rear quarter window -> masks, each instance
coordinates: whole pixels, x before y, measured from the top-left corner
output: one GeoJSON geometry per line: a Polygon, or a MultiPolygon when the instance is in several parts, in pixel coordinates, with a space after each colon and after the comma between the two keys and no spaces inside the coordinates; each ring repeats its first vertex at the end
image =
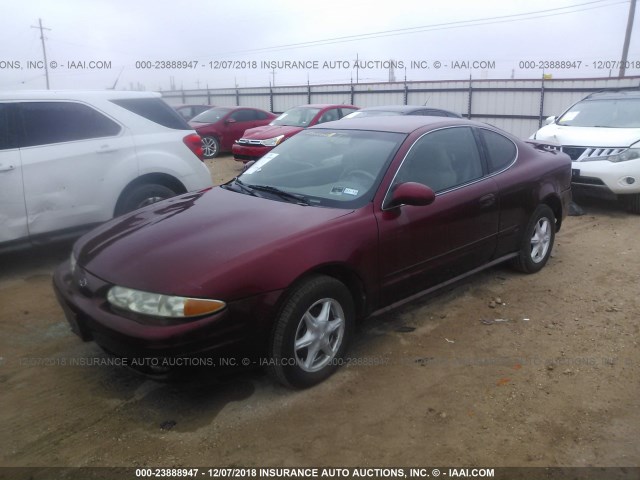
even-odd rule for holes
{"type": "Polygon", "coordinates": [[[480,134],[483,140],[484,146],[486,150],[490,173],[502,170],[509,166],[515,159],[517,154],[517,149],[514,143],[506,137],[495,132],[483,129],[480,129],[480,134]]]}
{"type": "Polygon", "coordinates": [[[111,100],[111,102],[129,111],[145,118],[155,123],[171,129],[184,130],[191,130],[191,128],[183,118],[172,108],[160,98],[137,98],[133,99],[125,99],[111,100]]]}

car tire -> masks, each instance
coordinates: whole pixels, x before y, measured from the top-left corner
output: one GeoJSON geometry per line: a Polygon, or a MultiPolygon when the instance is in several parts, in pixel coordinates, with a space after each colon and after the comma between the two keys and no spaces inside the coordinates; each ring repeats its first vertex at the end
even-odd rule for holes
{"type": "Polygon", "coordinates": [[[280,310],[274,325],[268,352],[268,373],[285,386],[296,388],[306,388],[318,384],[330,376],[338,367],[346,349],[354,327],[355,315],[354,303],[350,293],[344,284],[334,278],[322,275],[309,278],[292,289],[287,296],[280,310]]]}
{"type": "Polygon", "coordinates": [[[202,137],[203,156],[208,159],[210,158],[214,158],[218,156],[220,152],[220,148],[218,140],[214,137],[210,136],[202,137]]]}
{"type": "Polygon", "coordinates": [[[138,209],[176,195],[176,192],[166,186],[158,184],[146,184],[136,186],[124,195],[119,203],[116,213],[116,216],[138,209]]]}
{"type": "Polygon", "coordinates": [[[625,195],[626,199],[626,205],[628,212],[636,214],[640,214],[640,194],[632,194],[628,195],[625,195]]]}
{"type": "Polygon", "coordinates": [[[556,222],[554,213],[549,206],[543,204],[538,206],[532,215],[527,225],[522,239],[518,256],[513,259],[512,264],[518,270],[525,273],[535,273],[542,269],[546,264],[551,254],[555,238],[556,222]]]}

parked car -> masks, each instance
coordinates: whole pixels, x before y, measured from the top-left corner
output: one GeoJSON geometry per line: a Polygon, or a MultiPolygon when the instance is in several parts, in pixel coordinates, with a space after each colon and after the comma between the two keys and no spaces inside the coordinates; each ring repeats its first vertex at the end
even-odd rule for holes
{"type": "Polygon", "coordinates": [[[531,138],[546,141],[555,142],[561,146],[561,150],[569,155],[573,161],[573,174],[572,185],[576,193],[618,199],[625,203],[630,211],[640,215],[640,90],[593,93],[573,105],[558,117],[549,117],[546,125],[537,131],[531,138]]]}
{"type": "Polygon", "coordinates": [[[7,250],[74,236],[94,225],[135,209],[180,193],[204,188],[212,185],[210,173],[202,161],[201,139],[174,110],[161,99],[159,94],[115,91],[31,91],[9,92],[0,92],[0,236],[0,250],[7,250]]]}
{"type": "Polygon", "coordinates": [[[310,104],[292,108],[283,113],[266,126],[257,127],[245,131],[242,137],[231,147],[235,160],[245,162],[259,159],[277,145],[308,127],[318,124],[337,120],[359,109],[353,105],[330,104],[310,104]]]}
{"type": "Polygon", "coordinates": [[[198,104],[194,105],[188,104],[184,104],[172,107],[186,120],[184,121],[189,121],[198,115],[214,107],[213,105],[204,105],[198,104]]]}
{"type": "Polygon", "coordinates": [[[230,152],[235,141],[241,137],[245,130],[252,128],[269,124],[277,116],[263,110],[245,107],[216,107],[194,117],[189,123],[202,137],[204,158],[216,158],[220,152],[230,152]]]}
{"type": "Polygon", "coordinates": [[[421,116],[437,116],[457,118],[463,118],[460,114],[446,110],[423,106],[401,105],[391,105],[387,106],[380,106],[363,108],[344,117],[345,118],[360,118],[376,116],[416,115],[421,116]]]}
{"type": "Polygon", "coordinates": [[[71,259],[58,267],[53,278],[57,295],[73,330],[84,340],[94,340],[108,351],[123,358],[152,358],[151,367],[158,373],[173,362],[202,364],[205,358],[225,358],[225,363],[241,363],[239,352],[251,352],[242,365],[257,357],[275,378],[288,386],[309,387],[328,377],[341,363],[357,319],[392,307],[483,269],[507,261],[526,273],[538,272],[546,263],[570,202],[571,161],[566,154],[541,150],[486,124],[450,118],[404,116],[356,119],[326,123],[305,130],[275,148],[231,182],[209,190],[182,195],[109,222],[81,238],[74,246],[71,259]]]}

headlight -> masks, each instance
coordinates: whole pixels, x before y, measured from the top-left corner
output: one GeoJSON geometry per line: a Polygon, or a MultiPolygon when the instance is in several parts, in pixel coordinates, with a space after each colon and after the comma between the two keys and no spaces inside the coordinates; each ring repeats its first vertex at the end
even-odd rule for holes
{"type": "Polygon", "coordinates": [[[116,307],[133,312],[146,315],[176,318],[194,317],[213,313],[223,309],[227,305],[223,302],[218,300],[204,299],[165,295],[140,291],[118,286],[114,286],[108,291],[107,298],[110,304],[116,307]]]}
{"type": "Polygon", "coordinates": [[[259,143],[264,146],[268,146],[272,147],[277,145],[284,139],[284,135],[279,135],[279,136],[263,140],[259,143]]]}
{"type": "Polygon", "coordinates": [[[630,148],[616,155],[611,155],[604,158],[611,162],[620,162],[632,160],[640,158],[640,148],[630,148]]]}

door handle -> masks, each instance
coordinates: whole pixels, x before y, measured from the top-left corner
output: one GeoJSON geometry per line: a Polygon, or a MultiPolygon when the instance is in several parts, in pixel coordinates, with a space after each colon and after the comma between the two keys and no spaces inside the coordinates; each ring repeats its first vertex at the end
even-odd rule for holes
{"type": "Polygon", "coordinates": [[[97,150],[97,153],[101,154],[104,153],[110,153],[115,152],[119,149],[115,148],[110,148],[110,147],[106,145],[101,147],[97,150]]]}
{"type": "Polygon", "coordinates": [[[491,206],[495,204],[496,200],[496,198],[494,194],[488,194],[483,196],[479,199],[479,203],[481,208],[486,208],[491,206]]]}
{"type": "Polygon", "coordinates": [[[15,166],[10,164],[8,165],[6,165],[0,164],[0,172],[6,171],[10,171],[15,169],[15,166]]]}

